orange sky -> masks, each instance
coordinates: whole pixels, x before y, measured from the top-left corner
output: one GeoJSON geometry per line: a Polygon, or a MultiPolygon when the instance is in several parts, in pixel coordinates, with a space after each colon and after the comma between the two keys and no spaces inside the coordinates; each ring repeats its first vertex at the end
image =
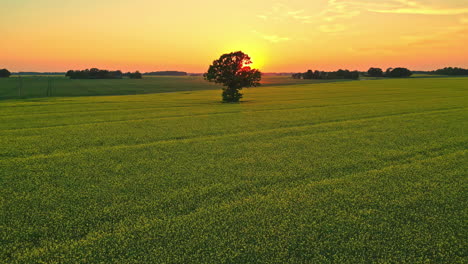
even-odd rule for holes
{"type": "Polygon", "coordinates": [[[182,70],[190,72],[204,72],[212,61],[223,53],[241,50],[251,55],[255,66],[266,72],[284,72],[303,71],[307,69],[334,70],[341,68],[365,70],[371,66],[384,68],[402,66],[417,70],[428,70],[448,66],[468,67],[468,0],[294,0],[282,1],[260,0],[181,0],[177,1],[131,0],[40,0],[8,0],[0,5],[0,68],[7,68],[11,71],[62,71],[94,67],[110,69],[150,71],[163,70],[182,70]]]}

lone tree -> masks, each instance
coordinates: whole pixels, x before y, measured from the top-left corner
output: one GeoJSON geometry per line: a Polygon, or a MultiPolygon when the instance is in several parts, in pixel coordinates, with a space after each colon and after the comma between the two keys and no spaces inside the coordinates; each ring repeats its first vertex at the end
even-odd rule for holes
{"type": "Polygon", "coordinates": [[[387,70],[386,77],[395,78],[403,78],[412,76],[413,73],[408,69],[406,68],[396,68],[389,71],[390,70],[387,70]]]}
{"type": "Polygon", "coordinates": [[[222,96],[224,102],[238,102],[242,97],[240,90],[245,87],[255,87],[260,86],[261,72],[256,69],[251,69],[249,65],[252,63],[251,58],[246,54],[241,51],[231,53],[222,55],[218,60],[215,60],[204,75],[205,80],[206,80],[224,85],[222,96]]]}
{"type": "Polygon", "coordinates": [[[10,77],[11,74],[10,71],[9,71],[6,69],[1,69],[0,72],[0,78],[6,78],[10,77]]]}

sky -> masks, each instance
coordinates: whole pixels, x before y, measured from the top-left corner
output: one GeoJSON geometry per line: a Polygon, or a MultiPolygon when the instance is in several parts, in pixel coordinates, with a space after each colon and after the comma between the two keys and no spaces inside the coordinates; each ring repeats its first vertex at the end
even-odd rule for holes
{"type": "Polygon", "coordinates": [[[0,68],[6,68],[12,71],[62,71],[95,67],[112,70],[135,71],[181,70],[196,73],[205,72],[210,64],[222,54],[240,50],[250,55],[254,63],[251,67],[258,68],[264,72],[301,72],[308,69],[319,70],[335,70],[339,69],[366,70],[370,67],[407,67],[413,70],[432,70],[447,66],[468,67],[468,0],[277,0],[171,0],[0,0],[0,68]]]}

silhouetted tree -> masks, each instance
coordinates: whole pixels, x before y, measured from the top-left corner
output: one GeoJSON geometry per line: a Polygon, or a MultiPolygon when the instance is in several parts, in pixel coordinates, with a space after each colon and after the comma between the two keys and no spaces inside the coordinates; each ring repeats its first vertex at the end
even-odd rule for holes
{"type": "Polygon", "coordinates": [[[368,71],[368,76],[373,77],[383,77],[384,73],[383,75],[383,70],[380,68],[370,68],[368,71]]]}
{"type": "Polygon", "coordinates": [[[71,70],[67,71],[68,72],[64,75],[67,77],[71,77],[70,78],[75,75],[75,72],[72,70],[71,70]]]}
{"type": "Polygon", "coordinates": [[[393,69],[389,68],[391,69],[387,70],[386,77],[395,78],[402,78],[409,77],[413,74],[412,73],[409,69],[405,68],[397,68],[393,69]]]}
{"type": "Polygon", "coordinates": [[[317,70],[315,71],[314,72],[314,79],[320,79],[321,76],[321,72],[317,70]]]}
{"type": "Polygon", "coordinates": [[[10,71],[9,71],[6,69],[1,69],[0,72],[0,78],[6,78],[10,77],[11,74],[10,71]]]}
{"type": "Polygon", "coordinates": [[[359,71],[355,71],[343,70],[341,69],[335,72],[316,71],[308,70],[307,72],[300,74],[302,73],[293,74],[293,78],[298,79],[302,78],[305,79],[359,79],[360,75],[359,71]]]}
{"type": "Polygon", "coordinates": [[[142,79],[142,74],[138,71],[134,72],[135,73],[128,72],[126,75],[131,79],[142,79]]]}
{"type": "Polygon", "coordinates": [[[302,75],[304,74],[301,73],[294,73],[296,74],[292,74],[292,78],[295,79],[302,79],[302,75]]]}
{"type": "Polygon", "coordinates": [[[314,77],[313,71],[312,70],[308,70],[308,71],[302,74],[303,79],[313,79],[314,77]]]}
{"type": "Polygon", "coordinates": [[[238,102],[242,97],[240,90],[245,87],[253,87],[260,86],[261,72],[256,69],[251,69],[248,65],[252,64],[251,58],[246,54],[241,51],[231,53],[222,55],[218,60],[215,60],[204,75],[205,80],[206,80],[224,85],[222,96],[224,102],[238,102]]]}
{"type": "Polygon", "coordinates": [[[71,78],[72,79],[121,79],[123,75],[123,73],[119,70],[116,71],[100,70],[96,68],[90,68],[92,69],[80,70],[75,70],[77,71],[69,70],[66,74],[66,76],[71,78]]]}
{"type": "Polygon", "coordinates": [[[187,72],[173,71],[157,71],[155,72],[149,72],[142,74],[144,75],[161,76],[187,76],[188,74],[187,72]]]}
{"type": "Polygon", "coordinates": [[[430,72],[434,74],[447,75],[455,75],[453,76],[460,75],[468,75],[468,69],[466,69],[455,67],[446,67],[446,68],[435,70],[437,71],[430,72]]]}

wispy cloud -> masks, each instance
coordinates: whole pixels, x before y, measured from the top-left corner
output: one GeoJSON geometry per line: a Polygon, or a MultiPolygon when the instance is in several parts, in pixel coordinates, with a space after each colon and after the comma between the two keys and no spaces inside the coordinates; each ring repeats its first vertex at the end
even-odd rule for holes
{"type": "Polygon", "coordinates": [[[273,43],[276,43],[291,40],[287,37],[282,37],[275,35],[262,35],[262,36],[264,39],[273,43]]]}
{"type": "Polygon", "coordinates": [[[275,3],[271,8],[271,9],[265,12],[258,15],[256,16],[259,18],[266,20],[282,21],[287,20],[295,20],[299,22],[306,23],[310,23],[311,21],[312,16],[310,15],[300,15],[306,12],[305,11],[304,9],[294,9],[284,4],[280,3],[275,3]]]}
{"type": "Polygon", "coordinates": [[[359,1],[332,0],[328,0],[328,7],[324,15],[329,15],[325,20],[332,21],[341,18],[350,18],[359,15],[363,11],[382,13],[409,14],[430,15],[459,15],[468,13],[468,2],[465,6],[459,7],[447,6],[446,2],[441,0],[438,6],[429,5],[419,0],[397,0],[375,1],[357,0],[359,1]]]}
{"type": "Polygon", "coordinates": [[[331,24],[329,25],[323,25],[319,26],[319,30],[325,33],[334,33],[341,32],[347,29],[347,27],[345,25],[341,24],[331,24]]]}
{"type": "Polygon", "coordinates": [[[290,38],[285,36],[280,36],[273,34],[272,35],[268,34],[261,33],[257,31],[253,30],[252,33],[253,33],[259,37],[272,43],[277,43],[286,41],[290,40],[290,38]]]}
{"type": "Polygon", "coordinates": [[[288,11],[287,14],[293,16],[300,14],[304,12],[304,10],[297,10],[295,11],[288,11]]]}
{"type": "Polygon", "coordinates": [[[380,7],[368,8],[368,11],[372,12],[383,13],[407,14],[428,15],[459,15],[468,13],[468,5],[465,7],[458,7],[436,6],[432,6],[424,4],[419,1],[403,0],[393,0],[396,6],[388,8],[380,7]]]}
{"type": "Polygon", "coordinates": [[[325,21],[332,22],[339,19],[348,19],[359,15],[362,13],[356,8],[355,8],[352,2],[346,2],[339,0],[328,0],[328,5],[327,9],[322,12],[321,15],[324,19],[325,21]]]}
{"type": "Polygon", "coordinates": [[[416,7],[418,8],[410,8],[388,9],[389,10],[381,9],[370,9],[368,10],[372,12],[385,13],[406,14],[432,15],[454,15],[467,14],[468,12],[468,8],[455,8],[437,9],[433,9],[421,7],[416,7]]]}

